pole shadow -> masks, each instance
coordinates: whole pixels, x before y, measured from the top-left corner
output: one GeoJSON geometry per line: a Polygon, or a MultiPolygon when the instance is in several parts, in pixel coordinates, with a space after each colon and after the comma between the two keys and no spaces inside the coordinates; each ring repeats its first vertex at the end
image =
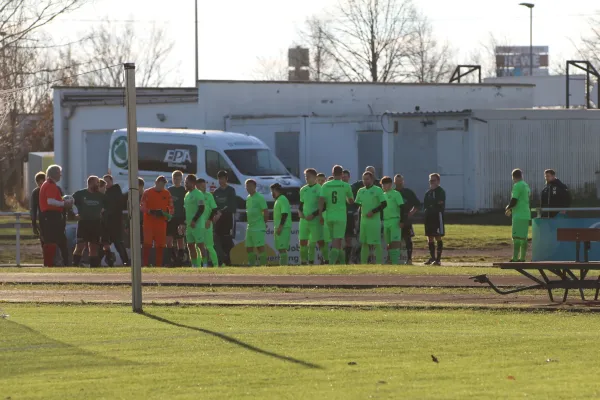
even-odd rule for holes
{"type": "Polygon", "coordinates": [[[143,311],[141,314],[151,319],[174,326],[181,328],[189,329],[216,337],[229,343],[231,343],[253,352],[271,357],[284,361],[293,363],[311,369],[324,369],[319,365],[312,363],[291,357],[264,350],[226,335],[221,333],[202,328],[195,327],[175,322],[143,311]]]}

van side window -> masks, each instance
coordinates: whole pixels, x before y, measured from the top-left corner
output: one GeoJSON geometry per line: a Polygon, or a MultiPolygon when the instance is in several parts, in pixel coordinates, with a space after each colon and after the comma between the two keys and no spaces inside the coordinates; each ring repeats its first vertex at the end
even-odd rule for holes
{"type": "Polygon", "coordinates": [[[240,182],[225,159],[218,152],[210,150],[206,150],[205,155],[206,164],[205,166],[207,175],[214,179],[217,179],[217,175],[220,170],[226,170],[228,173],[228,179],[229,183],[235,184],[239,184],[240,182]]]}

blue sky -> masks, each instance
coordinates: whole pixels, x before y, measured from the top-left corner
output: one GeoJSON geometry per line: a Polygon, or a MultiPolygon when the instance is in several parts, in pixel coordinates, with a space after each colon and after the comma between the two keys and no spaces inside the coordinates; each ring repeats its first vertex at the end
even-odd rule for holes
{"type": "MultiPolygon", "coordinates": [[[[286,50],[298,37],[298,32],[306,18],[336,4],[336,0],[213,0],[199,0],[199,31],[200,79],[252,79],[260,68],[258,59],[276,59],[284,54],[286,50]]],[[[70,40],[105,17],[118,23],[133,19],[140,33],[148,29],[153,22],[164,27],[175,42],[175,48],[169,63],[184,86],[194,86],[194,0],[95,0],[83,8],[59,19],[47,29],[56,40],[70,40]]],[[[529,10],[518,5],[519,1],[505,0],[415,0],[416,6],[429,17],[439,38],[446,38],[457,51],[458,61],[467,62],[466,56],[488,40],[489,32],[513,45],[529,45],[529,10]]],[[[596,0],[572,0],[568,2],[556,0],[539,0],[534,10],[534,45],[549,45],[551,63],[558,59],[567,59],[575,54],[572,42],[588,32],[588,19],[596,15],[600,18],[600,3],[596,0]]]]}

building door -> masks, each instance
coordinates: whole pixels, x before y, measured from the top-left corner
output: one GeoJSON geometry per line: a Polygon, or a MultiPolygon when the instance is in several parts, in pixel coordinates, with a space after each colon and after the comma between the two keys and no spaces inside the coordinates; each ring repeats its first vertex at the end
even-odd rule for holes
{"type": "Polygon", "coordinates": [[[357,134],[358,162],[358,170],[357,179],[361,179],[361,176],[367,166],[371,166],[375,167],[377,176],[374,178],[381,178],[383,170],[383,154],[382,147],[383,135],[382,131],[358,131],[357,134]]]}
{"type": "Polygon", "coordinates": [[[299,132],[275,132],[275,154],[293,176],[300,177],[300,136],[299,132]]]}
{"type": "MultiPolygon", "coordinates": [[[[101,177],[108,173],[108,163],[110,140],[113,130],[109,130],[107,131],[88,131],[84,133],[85,137],[85,151],[86,157],[84,162],[85,174],[85,179],[92,174],[101,177]]],[[[84,182],[79,184],[84,184],[84,182]]]]}
{"type": "Polygon", "coordinates": [[[441,186],[445,189],[446,195],[446,208],[451,209],[464,210],[464,147],[463,142],[465,134],[464,130],[449,130],[447,131],[438,131],[437,138],[437,148],[438,172],[441,177],[441,186]]]}

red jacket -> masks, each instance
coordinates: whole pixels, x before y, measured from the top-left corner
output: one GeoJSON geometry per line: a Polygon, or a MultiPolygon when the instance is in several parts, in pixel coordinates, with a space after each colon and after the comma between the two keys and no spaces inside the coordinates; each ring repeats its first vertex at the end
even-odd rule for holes
{"type": "Polygon", "coordinates": [[[51,211],[64,212],[64,203],[61,194],[60,190],[54,181],[48,178],[42,185],[39,192],[39,207],[41,212],[51,211]]]}

